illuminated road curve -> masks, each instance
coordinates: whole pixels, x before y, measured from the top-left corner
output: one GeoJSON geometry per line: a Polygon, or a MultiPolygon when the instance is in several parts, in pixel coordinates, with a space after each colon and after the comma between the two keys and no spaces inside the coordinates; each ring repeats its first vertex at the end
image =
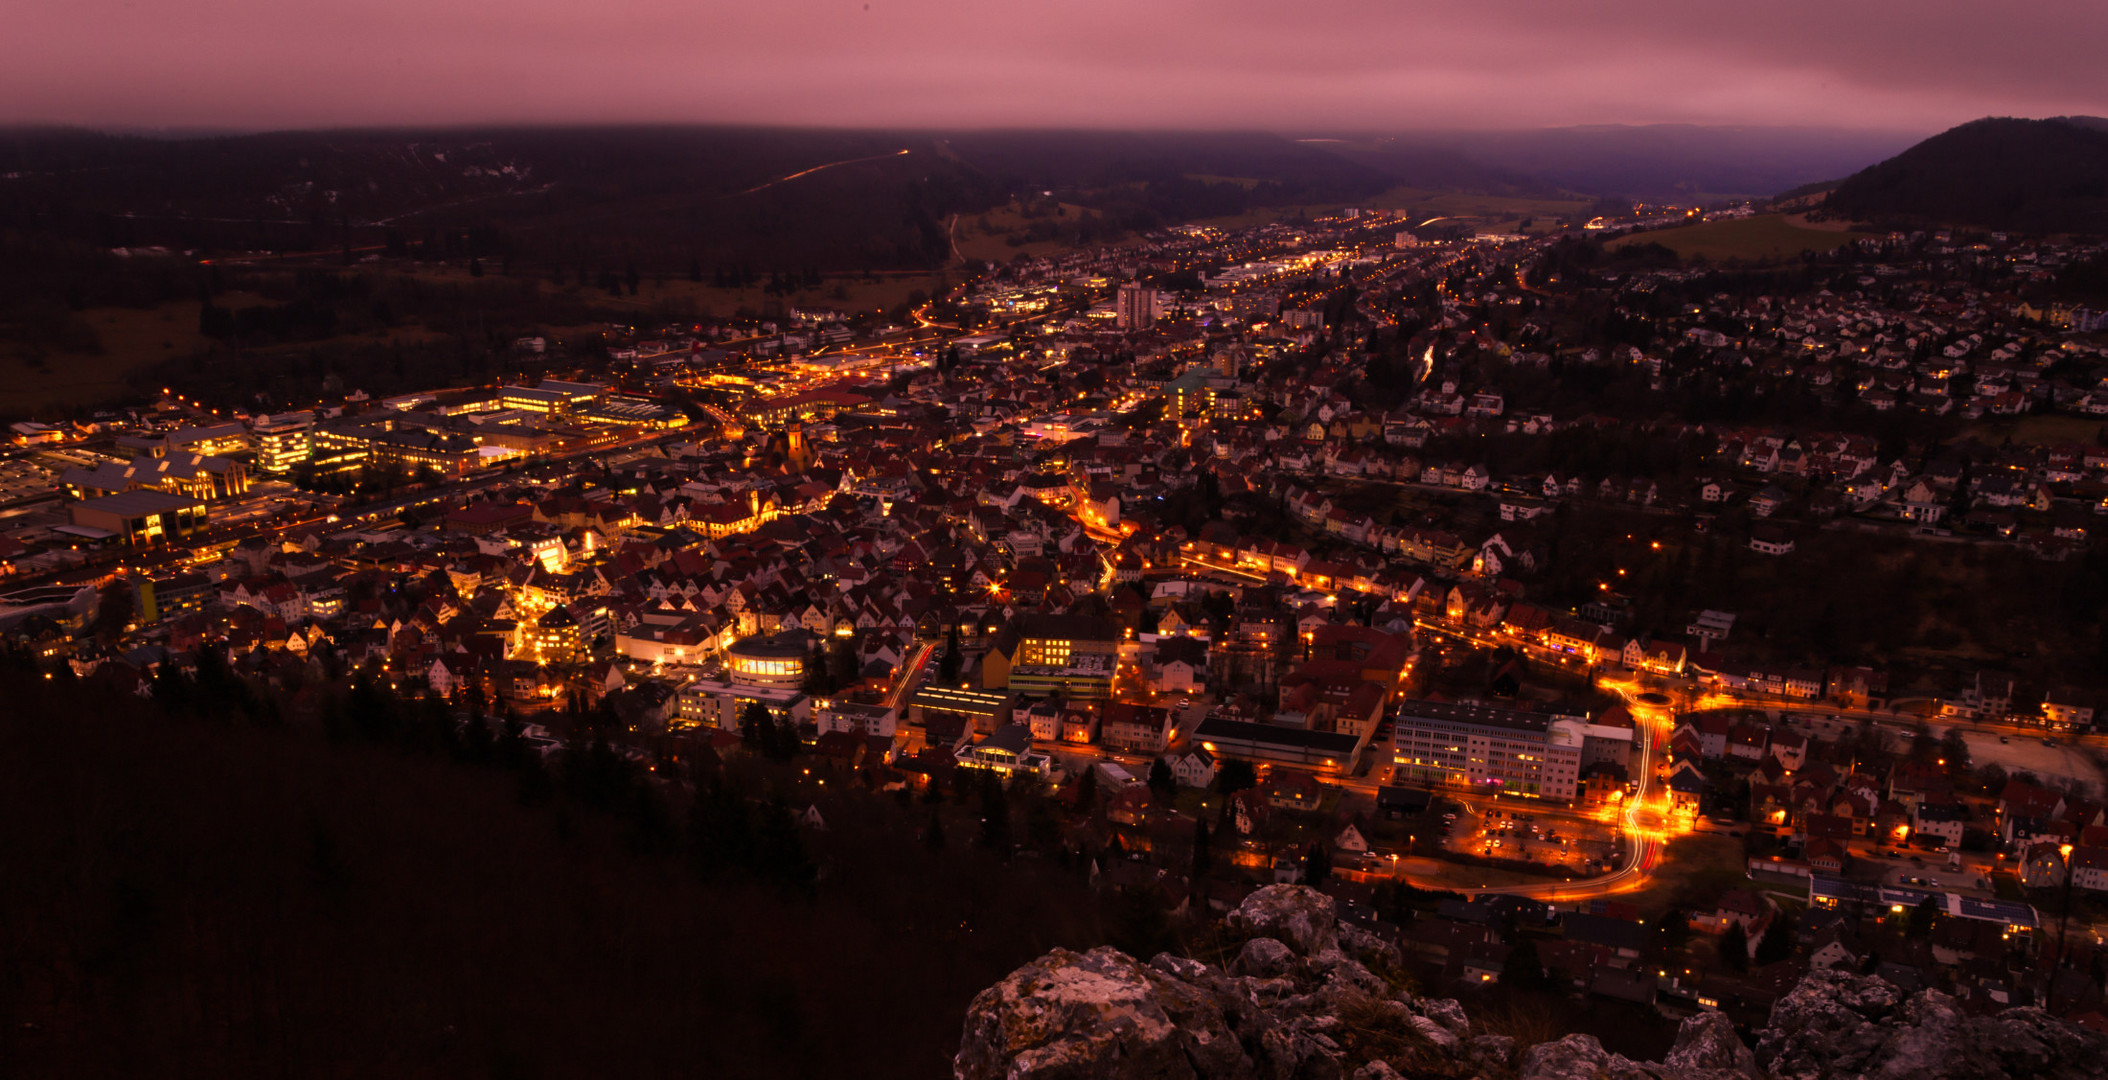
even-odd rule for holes
{"type": "Polygon", "coordinates": [[[890,693],[886,702],[887,708],[893,710],[901,709],[919,682],[929,660],[938,646],[933,642],[924,642],[919,644],[910,659],[902,668],[900,678],[890,693]]]}
{"type": "Polygon", "coordinates": [[[847,165],[887,159],[910,154],[910,149],[902,149],[895,152],[827,163],[788,174],[765,182],[727,197],[735,197],[753,194],[774,186],[825,170],[847,165]]]}

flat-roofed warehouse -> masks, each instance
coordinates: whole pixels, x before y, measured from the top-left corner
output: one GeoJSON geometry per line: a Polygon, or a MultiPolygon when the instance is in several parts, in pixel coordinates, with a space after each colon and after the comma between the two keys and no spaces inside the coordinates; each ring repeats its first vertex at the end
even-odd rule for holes
{"type": "Polygon", "coordinates": [[[1193,737],[1212,753],[1245,760],[1293,765],[1320,770],[1349,772],[1367,741],[1367,735],[1355,736],[1284,725],[1243,721],[1211,714],[1198,725],[1193,737]]]}
{"type": "Polygon", "coordinates": [[[1004,691],[980,691],[946,686],[922,686],[908,698],[909,723],[927,728],[933,719],[947,716],[961,718],[966,729],[991,734],[1010,722],[1016,702],[1014,696],[1004,691]]]}

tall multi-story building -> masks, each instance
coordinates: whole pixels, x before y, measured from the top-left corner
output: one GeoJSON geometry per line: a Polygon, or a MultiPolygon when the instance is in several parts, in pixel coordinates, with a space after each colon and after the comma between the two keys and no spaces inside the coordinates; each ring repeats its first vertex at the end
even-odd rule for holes
{"type": "Polygon", "coordinates": [[[1416,700],[1402,703],[1394,722],[1393,753],[1396,778],[1402,782],[1464,788],[1479,792],[1568,801],[1576,797],[1587,727],[1578,721],[1490,706],[1416,700]]]}
{"type": "Polygon", "coordinates": [[[1152,327],[1156,320],[1157,294],[1155,289],[1137,282],[1123,284],[1118,288],[1116,303],[1117,326],[1122,329],[1143,330],[1152,327]]]}
{"type": "Polygon", "coordinates": [[[588,639],[580,622],[568,607],[557,606],[545,613],[530,627],[524,628],[523,648],[518,655],[526,655],[545,662],[572,662],[586,659],[588,639]]]}
{"type": "Polygon", "coordinates": [[[312,446],[310,431],[314,418],[311,411],[259,416],[252,425],[252,433],[256,441],[256,466],[266,473],[282,474],[309,460],[312,446]]]}
{"type": "Polygon", "coordinates": [[[1208,372],[1197,369],[1185,373],[1165,385],[1164,392],[1169,405],[1169,416],[1174,419],[1190,415],[1204,415],[1211,409],[1217,392],[1216,387],[1208,372]]]}

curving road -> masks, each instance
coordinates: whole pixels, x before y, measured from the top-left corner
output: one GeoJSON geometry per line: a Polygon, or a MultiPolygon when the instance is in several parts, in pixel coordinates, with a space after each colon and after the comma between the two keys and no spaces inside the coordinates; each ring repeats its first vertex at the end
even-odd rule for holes
{"type": "Polygon", "coordinates": [[[889,693],[885,703],[887,708],[896,710],[902,707],[913,690],[919,683],[929,661],[938,646],[935,642],[924,642],[919,644],[907,662],[902,668],[900,677],[889,693]]]}
{"type": "Polygon", "coordinates": [[[838,161],[823,164],[798,171],[765,182],[725,197],[730,198],[753,194],[790,181],[825,170],[858,163],[883,160],[911,154],[910,149],[902,149],[895,152],[838,161]]]}

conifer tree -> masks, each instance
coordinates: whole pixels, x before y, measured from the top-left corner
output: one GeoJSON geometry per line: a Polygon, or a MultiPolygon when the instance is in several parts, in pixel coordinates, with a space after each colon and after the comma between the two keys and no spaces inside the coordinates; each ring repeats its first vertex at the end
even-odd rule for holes
{"type": "Polygon", "coordinates": [[[1717,952],[1721,960],[1730,968],[1737,971],[1747,970],[1749,958],[1749,943],[1746,929],[1738,919],[1730,922],[1717,947],[1717,952]]]}

